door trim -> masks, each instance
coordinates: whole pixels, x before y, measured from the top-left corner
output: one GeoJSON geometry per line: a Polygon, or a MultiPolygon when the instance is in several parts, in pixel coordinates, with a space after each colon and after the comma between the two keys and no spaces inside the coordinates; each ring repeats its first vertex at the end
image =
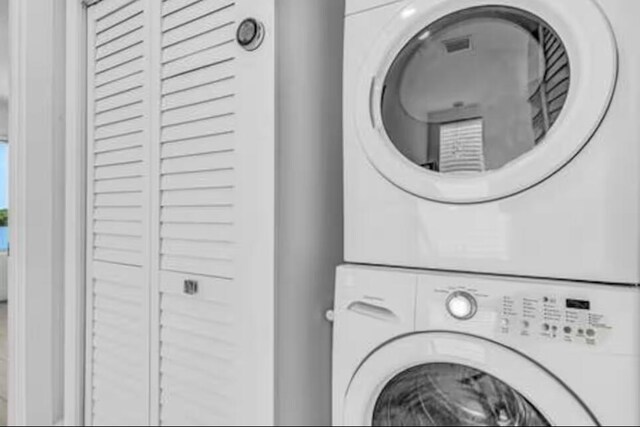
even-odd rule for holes
{"type": "Polygon", "coordinates": [[[9,260],[9,359],[8,382],[10,398],[8,403],[9,425],[57,424],[62,416],[63,359],[63,291],[64,255],[63,246],[65,222],[63,212],[65,203],[64,186],[64,90],[65,2],[36,3],[19,0],[9,0],[10,95],[9,126],[11,179],[9,184],[11,217],[10,238],[12,248],[9,260]]]}
{"type": "Polygon", "coordinates": [[[86,297],[85,293],[86,267],[85,259],[86,237],[85,229],[86,215],[86,98],[87,90],[86,86],[87,10],[83,2],[79,0],[66,0],[66,137],[65,168],[66,174],[65,227],[65,333],[64,352],[65,356],[64,397],[64,424],[69,426],[84,425],[85,339],[85,315],[86,297]]]}
{"type": "Polygon", "coordinates": [[[577,425],[594,426],[599,425],[595,418],[575,394],[563,384],[561,380],[537,363],[524,355],[502,345],[482,338],[455,332],[422,332],[401,337],[383,345],[367,357],[357,369],[346,391],[343,418],[343,425],[369,425],[377,397],[390,380],[407,369],[431,363],[450,363],[463,365],[488,373],[516,390],[532,404],[553,425],[577,425]]]}

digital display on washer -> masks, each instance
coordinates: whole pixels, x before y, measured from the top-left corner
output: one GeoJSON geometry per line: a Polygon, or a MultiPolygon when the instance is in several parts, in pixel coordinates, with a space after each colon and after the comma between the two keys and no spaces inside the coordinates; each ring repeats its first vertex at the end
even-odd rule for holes
{"type": "Polygon", "coordinates": [[[567,299],[566,302],[566,306],[568,309],[589,310],[590,310],[590,301],[582,300],[571,299],[567,299]]]}

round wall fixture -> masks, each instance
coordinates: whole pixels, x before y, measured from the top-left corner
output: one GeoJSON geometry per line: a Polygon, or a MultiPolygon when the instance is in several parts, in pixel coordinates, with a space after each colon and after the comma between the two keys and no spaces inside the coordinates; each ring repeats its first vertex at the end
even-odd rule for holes
{"type": "Polygon", "coordinates": [[[249,51],[253,51],[260,47],[264,39],[265,32],[264,25],[254,18],[247,18],[241,22],[238,28],[236,36],[238,44],[246,50],[249,51]]]}

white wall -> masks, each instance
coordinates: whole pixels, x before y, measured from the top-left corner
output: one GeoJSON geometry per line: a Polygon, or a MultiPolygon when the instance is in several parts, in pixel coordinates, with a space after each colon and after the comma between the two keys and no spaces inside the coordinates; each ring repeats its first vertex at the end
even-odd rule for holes
{"type": "Polygon", "coordinates": [[[276,420],[278,425],[331,425],[331,326],[324,318],[324,312],[333,306],[335,267],[343,261],[342,154],[342,72],[344,0],[281,0],[276,2],[278,124],[276,142],[279,151],[277,161],[277,215],[276,340],[276,420]]]}

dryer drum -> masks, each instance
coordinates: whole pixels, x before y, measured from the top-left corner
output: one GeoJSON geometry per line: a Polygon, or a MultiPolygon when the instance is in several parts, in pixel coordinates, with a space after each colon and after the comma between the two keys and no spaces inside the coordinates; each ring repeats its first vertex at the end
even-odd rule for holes
{"type": "Polygon", "coordinates": [[[377,426],[517,426],[547,426],[551,425],[531,403],[518,392],[503,382],[484,372],[465,366],[454,364],[439,363],[418,366],[403,372],[391,380],[382,391],[374,407],[372,425],[377,426]]]}

